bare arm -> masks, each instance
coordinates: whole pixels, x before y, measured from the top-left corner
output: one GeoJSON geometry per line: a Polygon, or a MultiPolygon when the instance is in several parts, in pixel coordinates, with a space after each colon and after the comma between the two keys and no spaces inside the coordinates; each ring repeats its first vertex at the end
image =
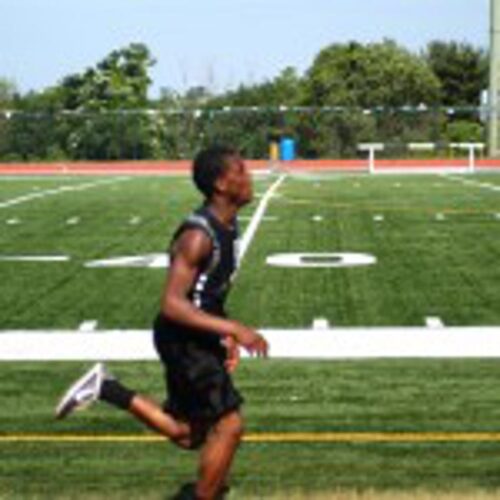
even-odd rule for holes
{"type": "Polygon", "coordinates": [[[223,337],[233,337],[235,341],[250,351],[262,355],[266,355],[268,347],[266,342],[260,334],[235,321],[221,318],[203,311],[194,306],[188,298],[188,294],[194,283],[204,261],[209,257],[212,243],[204,231],[197,229],[189,229],[182,234],[176,244],[173,257],[165,285],[162,298],[162,312],[169,319],[178,323],[197,330],[210,332],[223,337]]]}

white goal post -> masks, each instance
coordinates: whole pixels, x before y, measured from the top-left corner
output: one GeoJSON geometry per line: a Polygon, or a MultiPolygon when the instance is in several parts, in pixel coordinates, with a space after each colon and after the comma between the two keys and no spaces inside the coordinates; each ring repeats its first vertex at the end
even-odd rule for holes
{"type": "Polygon", "coordinates": [[[371,174],[375,173],[375,153],[378,151],[382,151],[385,149],[385,145],[382,143],[359,143],[358,146],[358,150],[362,152],[368,152],[368,165],[369,173],[371,174]]]}
{"type": "Polygon", "coordinates": [[[468,150],[468,171],[473,174],[476,170],[476,151],[482,152],[485,147],[485,143],[479,143],[472,142],[468,143],[451,143],[449,147],[453,149],[464,150],[468,150]]]}
{"type": "MultiPolygon", "coordinates": [[[[485,148],[485,144],[476,142],[462,142],[458,143],[451,143],[447,146],[452,150],[464,150],[468,152],[468,163],[466,168],[468,173],[474,173],[476,170],[476,164],[477,152],[482,153],[485,148]]],[[[376,153],[386,150],[386,145],[383,143],[377,143],[360,143],[357,147],[358,151],[368,153],[368,170],[371,175],[377,172],[376,163],[376,153]]],[[[406,144],[408,151],[415,152],[422,152],[435,151],[437,147],[437,143],[427,142],[412,142],[406,144]]],[[[443,164],[443,168],[450,168],[443,164]]]]}

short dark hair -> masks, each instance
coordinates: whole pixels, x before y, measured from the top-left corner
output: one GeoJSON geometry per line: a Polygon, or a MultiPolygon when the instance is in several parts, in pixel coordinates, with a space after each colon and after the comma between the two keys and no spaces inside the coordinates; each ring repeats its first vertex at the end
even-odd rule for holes
{"type": "Polygon", "coordinates": [[[193,163],[193,179],[194,183],[198,189],[206,198],[210,198],[214,191],[216,181],[226,169],[228,157],[237,155],[238,151],[233,147],[222,145],[215,145],[208,148],[201,150],[196,156],[193,163]]]}

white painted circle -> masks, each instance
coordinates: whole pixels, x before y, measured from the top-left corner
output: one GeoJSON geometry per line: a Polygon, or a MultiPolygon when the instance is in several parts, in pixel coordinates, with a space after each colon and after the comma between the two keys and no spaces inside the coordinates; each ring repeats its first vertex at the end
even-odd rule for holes
{"type": "Polygon", "coordinates": [[[284,254],[277,254],[267,257],[266,264],[270,266],[277,267],[310,268],[335,268],[354,267],[372,265],[377,262],[377,258],[369,254],[353,253],[288,253],[284,254]]]}

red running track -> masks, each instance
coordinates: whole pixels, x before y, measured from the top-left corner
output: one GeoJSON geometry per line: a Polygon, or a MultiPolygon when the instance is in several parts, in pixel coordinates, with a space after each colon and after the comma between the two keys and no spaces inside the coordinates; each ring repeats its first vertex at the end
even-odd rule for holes
{"type": "MultiPolygon", "coordinates": [[[[169,175],[190,172],[191,162],[186,160],[179,160],[173,161],[163,160],[161,161],[120,161],[98,162],[69,162],[47,163],[6,163],[0,164],[0,175],[59,175],[63,174],[80,175],[169,175]]],[[[293,171],[362,171],[367,170],[368,166],[367,160],[353,159],[355,160],[323,159],[319,160],[296,160],[284,162],[280,162],[280,167],[293,171]]],[[[412,159],[391,160],[381,159],[376,161],[375,167],[383,170],[398,169],[407,169],[412,170],[427,169],[460,168],[467,167],[468,163],[467,159],[428,159],[424,160],[412,159]]],[[[496,170],[500,171],[500,159],[478,159],[475,165],[480,169],[496,170]]],[[[251,170],[256,171],[269,169],[271,165],[270,160],[246,160],[247,164],[251,170]]]]}

